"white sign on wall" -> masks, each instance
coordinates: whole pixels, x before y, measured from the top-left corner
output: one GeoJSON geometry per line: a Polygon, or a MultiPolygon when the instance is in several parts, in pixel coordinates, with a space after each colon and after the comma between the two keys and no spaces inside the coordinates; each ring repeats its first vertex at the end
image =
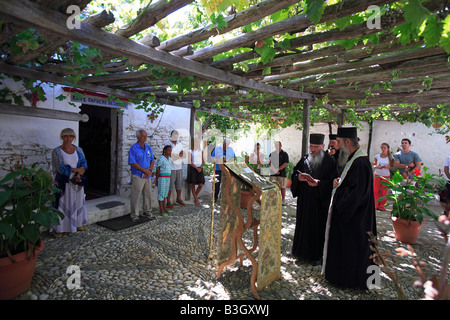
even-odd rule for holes
{"type": "Polygon", "coordinates": [[[108,100],[108,98],[98,97],[86,95],[84,95],[80,98],[73,94],[71,94],[70,97],[70,101],[72,102],[76,102],[80,103],[93,105],[100,106],[115,108],[128,108],[128,102],[124,101],[108,100]]]}

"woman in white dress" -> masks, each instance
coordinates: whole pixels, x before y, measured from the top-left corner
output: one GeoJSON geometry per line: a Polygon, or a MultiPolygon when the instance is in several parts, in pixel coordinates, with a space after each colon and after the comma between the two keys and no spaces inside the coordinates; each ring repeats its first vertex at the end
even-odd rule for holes
{"type": "Polygon", "coordinates": [[[53,226],[52,230],[57,238],[61,237],[63,233],[71,233],[86,230],[82,225],[87,223],[87,209],[85,203],[85,198],[84,187],[86,180],[84,174],[87,169],[87,162],[83,150],[79,147],[72,144],[76,136],[74,131],[70,128],[66,128],[61,131],[60,136],[62,140],[62,145],[53,149],[52,156],[52,166],[57,186],[62,192],[56,194],[55,207],[64,214],[64,218],[60,220],[60,224],[53,226]]]}

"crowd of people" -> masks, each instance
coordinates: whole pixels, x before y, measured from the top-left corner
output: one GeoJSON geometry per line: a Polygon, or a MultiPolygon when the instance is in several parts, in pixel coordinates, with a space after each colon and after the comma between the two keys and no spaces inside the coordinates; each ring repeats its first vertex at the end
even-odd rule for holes
{"type": "MultiPolygon", "coordinates": [[[[390,178],[392,171],[397,169],[407,178],[420,172],[422,161],[419,155],[410,149],[412,142],[408,139],[401,140],[401,151],[392,155],[388,143],[381,143],[379,152],[371,162],[360,146],[356,127],[339,127],[337,134],[330,134],[328,150],[324,144],[325,135],[316,133],[309,136],[309,151],[294,167],[291,174],[292,184],[290,189],[293,197],[297,199],[296,223],[292,249],[293,256],[315,265],[321,265],[324,276],[330,282],[343,287],[367,289],[368,268],[372,263],[368,231],[376,236],[376,210],[386,211],[386,200],[380,200],[389,192],[380,181],[390,178]]],[[[199,205],[199,194],[205,182],[204,170],[205,160],[199,139],[194,139],[190,150],[186,153],[176,130],[170,132],[170,138],[165,144],[161,155],[157,157],[147,143],[147,132],[140,128],[136,133],[137,142],[130,147],[128,157],[131,176],[130,217],[134,223],[140,220],[140,199],[142,199],[142,214],[151,220],[155,219],[151,212],[151,193],[152,183],[157,186],[160,215],[165,216],[172,212],[171,192],[175,188],[176,196],[175,204],[186,206],[181,197],[183,183],[182,164],[186,159],[188,164],[187,181],[190,185],[195,205],[199,205]]],[[[57,238],[63,234],[86,230],[87,214],[84,193],[86,179],[87,161],[82,149],[74,144],[76,137],[74,130],[67,128],[61,131],[62,144],[52,151],[52,165],[57,186],[63,192],[56,194],[55,206],[65,215],[58,225],[51,228],[57,238]]],[[[247,160],[256,172],[262,174],[264,169],[268,170],[269,180],[277,183],[280,188],[283,206],[285,205],[287,168],[290,156],[283,150],[281,141],[275,141],[275,150],[266,158],[258,142],[247,160]]],[[[214,196],[216,202],[219,196],[222,173],[219,163],[234,162],[236,155],[228,138],[211,151],[211,159],[216,163],[215,172],[217,179],[214,196]]],[[[445,213],[449,215],[450,205],[450,154],[444,162],[444,175],[447,180],[445,213]]]]}
{"type": "MultiPolygon", "coordinates": [[[[310,134],[309,153],[303,157],[294,168],[292,175],[292,184],[291,189],[293,197],[297,199],[296,225],[292,249],[292,255],[313,265],[321,265],[325,279],[338,286],[357,289],[368,289],[367,281],[370,275],[368,268],[372,263],[368,231],[376,237],[376,210],[385,211],[387,188],[381,181],[390,178],[393,171],[398,170],[406,180],[420,173],[422,161],[419,155],[410,149],[412,141],[402,138],[400,151],[392,155],[388,143],[380,144],[380,153],[376,154],[372,162],[360,147],[356,127],[339,127],[337,133],[329,136],[329,149],[325,150],[323,134],[310,134]]],[[[450,176],[449,172],[450,154],[444,164],[444,171],[447,182],[446,193],[449,194],[450,184],[450,176]]],[[[444,214],[449,215],[450,197],[446,196],[444,214]]]]}

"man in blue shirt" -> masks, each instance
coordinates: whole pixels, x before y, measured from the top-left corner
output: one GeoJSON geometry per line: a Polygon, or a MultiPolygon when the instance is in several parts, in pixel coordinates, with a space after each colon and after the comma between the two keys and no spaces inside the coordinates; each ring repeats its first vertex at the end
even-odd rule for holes
{"type": "Polygon", "coordinates": [[[235,158],[235,154],[234,150],[230,147],[229,146],[232,140],[228,139],[224,139],[223,141],[223,145],[222,146],[218,146],[212,151],[211,155],[216,161],[216,166],[215,170],[217,175],[219,176],[217,178],[218,182],[216,183],[214,196],[215,201],[217,201],[220,190],[221,176],[222,172],[219,166],[219,164],[223,164],[225,162],[230,162],[230,160],[235,158]]]}
{"type": "Polygon", "coordinates": [[[147,131],[140,129],[136,132],[137,142],[133,145],[132,145],[129,151],[128,164],[130,165],[131,177],[131,188],[130,203],[131,211],[130,216],[132,221],[135,222],[139,221],[139,199],[142,192],[143,194],[143,215],[147,217],[151,220],[155,219],[151,213],[151,175],[153,168],[155,159],[151,147],[145,143],[147,139],[147,131]]]}
{"type": "Polygon", "coordinates": [[[410,150],[411,142],[409,139],[403,138],[401,142],[402,151],[398,152],[399,153],[394,154],[394,162],[395,166],[399,171],[402,175],[406,176],[411,180],[414,176],[413,170],[418,170],[419,173],[421,169],[421,160],[420,156],[416,153],[410,150]]]}

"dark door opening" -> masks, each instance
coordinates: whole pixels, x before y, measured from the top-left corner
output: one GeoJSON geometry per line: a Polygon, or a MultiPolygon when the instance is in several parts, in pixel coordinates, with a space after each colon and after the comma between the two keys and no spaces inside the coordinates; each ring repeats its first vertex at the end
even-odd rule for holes
{"type": "Polygon", "coordinates": [[[88,105],[82,105],[80,114],[87,114],[90,120],[86,122],[80,122],[79,129],[79,145],[83,150],[85,154],[88,166],[86,173],[88,180],[88,185],[85,190],[86,194],[86,200],[97,198],[110,195],[111,169],[111,141],[112,137],[111,132],[111,109],[103,107],[99,107],[88,105]]]}

